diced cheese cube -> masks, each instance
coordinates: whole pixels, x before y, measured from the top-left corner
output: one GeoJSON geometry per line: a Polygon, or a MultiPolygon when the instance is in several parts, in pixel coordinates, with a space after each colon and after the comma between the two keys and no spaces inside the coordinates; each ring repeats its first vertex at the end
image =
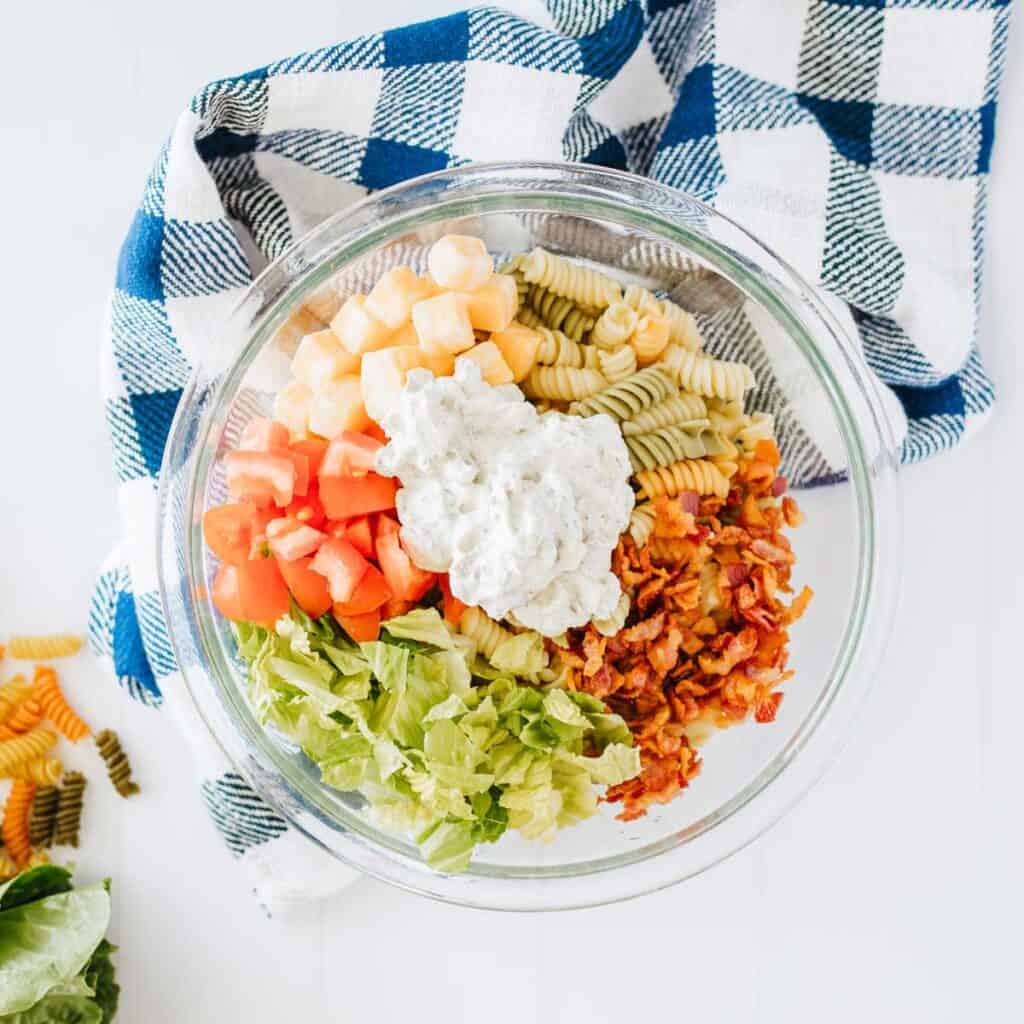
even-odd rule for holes
{"type": "Polygon", "coordinates": [[[391,337],[391,347],[399,347],[419,344],[419,337],[412,322],[409,321],[397,329],[391,337]]]}
{"type": "Polygon", "coordinates": [[[359,371],[360,356],[353,354],[343,346],[335,333],[329,328],[305,336],[300,343],[291,364],[292,374],[300,381],[315,391],[319,390],[330,380],[359,371]]]}
{"type": "Polygon", "coordinates": [[[510,324],[516,313],[519,303],[517,285],[514,277],[502,274],[493,274],[485,284],[468,294],[468,311],[473,328],[490,332],[503,330],[510,324]]]}
{"type": "Polygon", "coordinates": [[[496,345],[512,372],[516,383],[526,378],[535,364],[541,337],[536,331],[518,323],[514,323],[502,331],[492,333],[490,340],[496,345]]]}
{"type": "Polygon", "coordinates": [[[397,329],[409,320],[413,304],[434,294],[434,286],[432,282],[419,278],[411,268],[404,266],[398,266],[384,273],[366,298],[365,307],[372,315],[392,329],[397,329]]]}
{"type": "Polygon", "coordinates": [[[312,390],[300,380],[292,380],[279,391],[275,399],[273,409],[274,419],[285,425],[293,435],[305,436],[309,429],[309,413],[313,395],[312,390]]]}
{"type": "Polygon", "coordinates": [[[497,386],[514,382],[514,374],[502,356],[501,352],[495,343],[488,341],[479,344],[456,358],[456,366],[464,361],[473,361],[479,365],[483,379],[489,384],[497,386]]]}
{"type": "Polygon", "coordinates": [[[363,399],[367,412],[378,423],[388,412],[404,387],[408,372],[423,365],[424,354],[418,346],[410,345],[389,348],[366,354],[363,359],[360,381],[363,399]]]}
{"type": "Polygon", "coordinates": [[[358,355],[385,347],[390,344],[391,329],[366,309],[366,297],[358,294],[349,297],[331,322],[331,328],[351,354],[358,355]]]}
{"type": "Polygon", "coordinates": [[[475,236],[444,235],[433,245],[428,254],[428,265],[431,276],[440,286],[458,291],[472,291],[484,284],[493,271],[493,262],[482,240],[475,236]]]}
{"type": "Polygon", "coordinates": [[[472,325],[468,313],[468,303],[465,295],[454,292],[449,292],[418,302],[412,307],[412,318],[421,346],[425,351],[458,353],[471,348],[475,342],[472,325]]]}
{"type": "Polygon", "coordinates": [[[346,430],[360,432],[369,427],[371,422],[364,405],[359,376],[349,375],[336,380],[328,381],[322,390],[313,395],[309,413],[309,427],[312,432],[331,440],[346,430]]]}
{"type": "Polygon", "coordinates": [[[316,318],[324,323],[329,323],[342,305],[342,299],[337,290],[333,280],[329,280],[307,296],[303,304],[304,308],[313,314],[316,318]]]}
{"type": "Polygon", "coordinates": [[[454,372],[456,356],[452,353],[442,350],[433,349],[429,351],[421,349],[424,368],[429,369],[435,377],[451,376],[454,372]]]}
{"type": "Polygon", "coordinates": [[[287,320],[280,326],[274,336],[274,346],[290,355],[295,352],[302,338],[306,335],[323,329],[326,325],[308,310],[304,308],[300,308],[289,316],[287,320]]]}

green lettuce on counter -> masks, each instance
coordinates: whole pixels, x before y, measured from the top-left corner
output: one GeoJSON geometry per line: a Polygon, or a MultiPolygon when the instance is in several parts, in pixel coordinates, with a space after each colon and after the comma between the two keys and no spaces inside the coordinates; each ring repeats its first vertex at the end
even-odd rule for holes
{"type": "Polygon", "coordinates": [[[470,640],[451,631],[435,609],[418,609],[384,623],[380,640],[356,645],[327,617],[314,621],[295,608],[271,630],[245,623],[237,626],[238,650],[248,664],[251,701],[260,719],[297,744],[319,766],[323,782],[341,790],[360,790],[380,825],[414,835],[426,862],[442,872],[464,871],[477,843],[496,841],[510,827],[529,839],[551,840],[557,830],[595,814],[598,801],[597,786],[615,785],[640,771],[639,755],[625,722],[590,695],[522,684],[520,677],[534,677],[547,663],[542,641],[538,634],[521,634],[500,645],[488,663],[479,658],[470,640]]]}

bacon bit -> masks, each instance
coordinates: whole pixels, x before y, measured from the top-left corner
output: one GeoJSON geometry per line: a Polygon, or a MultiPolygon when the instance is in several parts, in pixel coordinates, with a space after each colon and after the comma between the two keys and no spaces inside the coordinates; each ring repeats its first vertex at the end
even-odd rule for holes
{"type": "Polygon", "coordinates": [[[770,543],[758,537],[751,545],[751,553],[775,566],[785,566],[793,564],[795,557],[792,552],[778,545],[770,543]]]}
{"type": "Polygon", "coordinates": [[[788,482],[786,477],[778,475],[772,485],[770,493],[775,497],[779,497],[784,494],[788,487],[788,482]]]}
{"type": "Polygon", "coordinates": [[[730,565],[724,566],[721,576],[724,577],[726,585],[732,588],[738,587],[749,577],[750,571],[749,567],[741,563],[737,563],[730,565]]]}
{"type": "Polygon", "coordinates": [[[755,720],[760,723],[766,723],[774,721],[779,706],[784,695],[780,692],[774,692],[765,700],[757,704],[755,708],[755,720]]]}
{"type": "Polygon", "coordinates": [[[589,627],[583,638],[583,651],[586,659],[582,669],[585,677],[594,676],[604,663],[604,656],[607,639],[589,627]]]}
{"type": "Polygon", "coordinates": [[[793,528],[799,527],[804,522],[804,516],[795,499],[789,496],[785,496],[782,501],[782,508],[783,516],[787,525],[793,528]]]}
{"type": "Polygon", "coordinates": [[[808,586],[804,586],[800,593],[793,601],[788,610],[788,614],[787,618],[790,623],[797,621],[804,613],[814,594],[813,590],[808,586]]]}
{"type": "MultiPolygon", "coordinates": [[[[683,507],[682,494],[675,499],[659,498],[654,502],[655,514],[654,536],[666,538],[684,538],[694,533],[696,528],[694,515],[690,510],[683,507]]],[[[697,506],[699,510],[699,500],[697,506]]]]}
{"type": "Polygon", "coordinates": [[[651,645],[647,654],[648,660],[656,672],[663,676],[667,675],[677,664],[679,656],[679,651],[683,638],[682,633],[672,624],[667,632],[651,645]]]}
{"type": "Polygon", "coordinates": [[[775,442],[769,439],[765,439],[757,442],[754,451],[754,456],[755,460],[766,462],[775,469],[779,466],[781,459],[779,450],[775,442]]]}
{"type": "Polygon", "coordinates": [[[681,491],[677,498],[683,511],[695,516],[699,514],[701,504],[700,497],[695,491],[681,491]]]}
{"type": "Polygon", "coordinates": [[[655,639],[660,635],[663,629],[665,620],[665,612],[660,612],[624,631],[624,639],[630,645],[646,643],[655,639]]]}
{"type": "Polygon", "coordinates": [[[767,526],[768,522],[758,503],[757,497],[753,493],[749,493],[746,497],[743,502],[740,514],[740,519],[745,526],[755,526],[760,527],[767,526]]]}
{"type": "Polygon", "coordinates": [[[596,697],[603,699],[616,691],[621,683],[622,678],[610,665],[604,664],[590,677],[584,680],[584,687],[586,691],[596,697]]]}
{"type": "Polygon", "coordinates": [[[713,641],[713,647],[720,647],[720,654],[717,658],[707,654],[701,655],[698,660],[702,671],[709,674],[722,675],[728,674],[740,663],[749,659],[757,648],[758,640],[757,630],[746,628],[736,635],[724,634],[713,641]]]}

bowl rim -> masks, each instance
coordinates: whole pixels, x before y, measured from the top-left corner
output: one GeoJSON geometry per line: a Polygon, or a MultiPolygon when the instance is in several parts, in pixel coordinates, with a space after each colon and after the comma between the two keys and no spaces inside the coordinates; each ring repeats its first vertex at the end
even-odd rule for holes
{"type": "MultiPolygon", "coordinates": [[[[197,494],[208,469],[213,415],[299,297],[307,295],[345,263],[400,233],[407,221],[425,224],[422,204],[383,219],[354,246],[345,234],[311,263],[303,256],[345,224],[354,224],[365,211],[387,209],[426,188],[430,220],[453,216],[449,206],[469,201],[461,190],[483,188],[483,195],[470,196],[474,210],[483,210],[491,188],[498,207],[533,196],[548,200],[575,190],[588,192],[585,200],[616,220],[650,231],[695,253],[730,280],[741,276],[745,293],[770,310],[802,352],[841,424],[857,503],[862,570],[855,594],[855,611],[837,648],[827,682],[785,746],[737,793],[693,825],[645,846],[642,852],[570,865],[553,871],[497,868],[458,875],[439,874],[407,854],[407,844],[383,842],[353,821],[334,820],[322,802],[296,811],[296,796],[309,803],[309,795],[291,776],[258,725],[243,755],[226,748],[185,668],[175,629],[167,630],[185,687],[207,729],[248,782],[287,822],[340,860],[395,885],[448,902],[494,909],[559,909],[613,902],[657,890],[699,873],[750,843],[776,822],[818,781],[838,752],[870,687],[863,685],[837,736],[821,730],[854,664],[867,658],[863,646],[869,617],[874,622],[872,659],[880,657],[892,615],[884,613],[894,594],[896,559],[878,559],[882,548],[892,548],[892,513],[899,510],[894,436],[876,383],[854,344],[812,286],[775,253],[729,217],[686,194],[633,174],[586,165],[535,161],[470,164],[421,176],[369,195],[323,221],[273,261],[253,280],[226,323],[248,316],[248,306],[258,305],[258,327],[242,329],[247,341],[219,382],[196,429],[189,421],[204,360],[198,361],[179,404],[165,451],[158,498],[158,578],[162,606],[169,626],[180,617],[169,598],[165,545],[174,516],[169,516],[174,459],[188,433],[193,444],[185,503],[191,524],[182,537],[190,579],[201,579],[201,543],[196,543],[197,494]],[[770,273],[749,258],[703,236],[695,246],[694,229],[668,223],[666,214],[625,207],[620,188],[659,198],[673,209],[730,226],[785,279],[768,288],[770,273]],[[858,424],[828,362],[790,303],[797,299],[830,335],[866,401],[880,444],[872,465],[858,424]],[[694,866],[668,870],[671,854],[716,831],[722,847],[694,866]],[[829,741],[812,772],[794,787],[792,766],[815,738],[829,741]],[[659,861],[661,869],[638,886],[620,882],[629,866],[659,861]],[[737,831],[737,817],[757,799],[762,804],[756,819],[737,831]],[[277,771],[292,800],[268,792],[267,775],[277,771]],[[455,181],[453,194],[429,195],[432,185],[455,181]],[[877,492],[885,491],[887,520],[880,518],[877,492]],[[334,827],[329,837],[317,826],[316,817],[334,827]],[[620,879],[593,892],[595,878],[611,883],[613,874],[620,879]],[[513,191],[498,191],[509,179],[519,182],[513,191]],[[775,786],[772,808],[762,799],[775,786]],[[520,179],[533,180],[532,193],[520,179]],[[778,785],[788,771],[787,787],[778,785]],[[872,483],[876,473],[884,488],[872,483]]],[[[199,636],[205,658],[202,673],[224,701],[216,648],[199,610],[199,636]]],[[[235,717],[232,723],[238,733],[244,724],[235,717]]],[[[868,685],[874,673],[865,665],[868,685]]],[[[189,588],[194,611],[198,600],[189,588]]]]}

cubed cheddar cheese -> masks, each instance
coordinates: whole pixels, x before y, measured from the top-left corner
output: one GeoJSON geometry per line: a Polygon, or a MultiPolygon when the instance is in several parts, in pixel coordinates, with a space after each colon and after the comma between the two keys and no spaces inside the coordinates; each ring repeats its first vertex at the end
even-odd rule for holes
{"type": "Polygon", "coordinates": [[[319,320],[326,324],[335,316],[342,304],[342,299],[336,288],[333,280],[329,280],[306,297],[303,306],[319,320]]]}
{"type": "Polygon", "coordinates": [[[520,382],[526,378],[535,364],[541,337],[537,332],[521,324],[513,323],[503,331],[491,333],[490,341],[496,345],[513,374],[514,380],[520,382]]]}
{"type": "Polygon", "coordinates": [[[368,415],[378,422],[385,416],[399,396],[405,384],[408,372],[423,365],[424,354],[418,346],[410,345],[389,348],[366,354],[363,358],[361,377],[362,396],[368,415]]]}
{"type": "Polygon", "coordinates": [[[493,272],[493,262],[482,240],[475,237],[452,234],[444,236],[433,245],[428,254],[428,265],[431,277],[441,287],[459,291],[472,291],[482,286],[493,272]]]}
{"type": "Polygon", "coordinates": [[[509,275],[493,274],[483,286],[467,294],[468,311],[471,323],[474,329],[491,332],[504,330],[510,324],[518,309],[518,292],[515,278],[509,275]]]}
{"type": "Polygon", "coordinates": [[[416,303],[412,309],[412,320],[422,348],[429,353],[446,352],[456,354],[472,347],[475,342],[472,324],[469,317],[467,297],[462,293],[447,292],[416,303]]]}
{"type": "Polygon", "coordinates": [[[361,355],[366,352],[378,350],[391,344],[392,329],[371,313],[366,307],[366,297],[358,294],[349,297],[331,322],[331,328],[349,352],[355,355],[361,355]]]}
{"type": "Polygon", "coordinates": [[[419,337],[412,322],[409,321],[397,329],[391,337],[391,347],[400,347],[410,345],[419,345],[419,337]]]}
{"type": "Polygon", "coordinates": [[[418,277],[410,267],[398,266],[384,273],[377,282],[366,298],[365,307],[372,315],[392,329],[397,329],[409,321],[412,307],[415,303],[434,295],[434,283],[418,277]]]}
{"type": "Polygon", "coordinates": [[[347,430],[359,433],[370,426],[371,421],[364,404],[359,376],[349,375],[329,382],[318,392],[313,395],[309,411],[309,430],[329,440],[347,430]]]}
{"type": "Polygon", "coordinates": [[[295,378],[314,391],[321,389],[328,381],[348,374],[359,373],[360,358],[349,351],[330,328],[304,336],[290,365],[295,378]]]}
{"type": "Polygon", "coordinates": [[[299,308],[287,318],[274,335],[274,344],[281,350],[289,354],[294,353],[302,338],[306,335],[322,329],[327,325],[306,308],[299,308]]]}
{"type": "Polygon", "coordinates": [[[475,362],[480,368],[482,377],[487,383],[496,386],[513,383],[514,376],[512,371],[504,359],[497,345],[492,342],[488,341],[479,344],[456,358],[456,366],[465,361],[475,362]]]}
{"type": "Polygon", "coordinates": [[[275,399],[273,409],[274,419],[285,425],[293,435],[304,437],[309,429],[309,414],[313,396],[312,390],[300,380],[292,380],[279,391],[275,399]]]}
{"type": "Polygon", "coordinates": [[[424,368],[429,369],[435,377],[451,376],[454,372],[456,356],[450,352],[432,349],[428,351],[421,349],[424,368]]]}

